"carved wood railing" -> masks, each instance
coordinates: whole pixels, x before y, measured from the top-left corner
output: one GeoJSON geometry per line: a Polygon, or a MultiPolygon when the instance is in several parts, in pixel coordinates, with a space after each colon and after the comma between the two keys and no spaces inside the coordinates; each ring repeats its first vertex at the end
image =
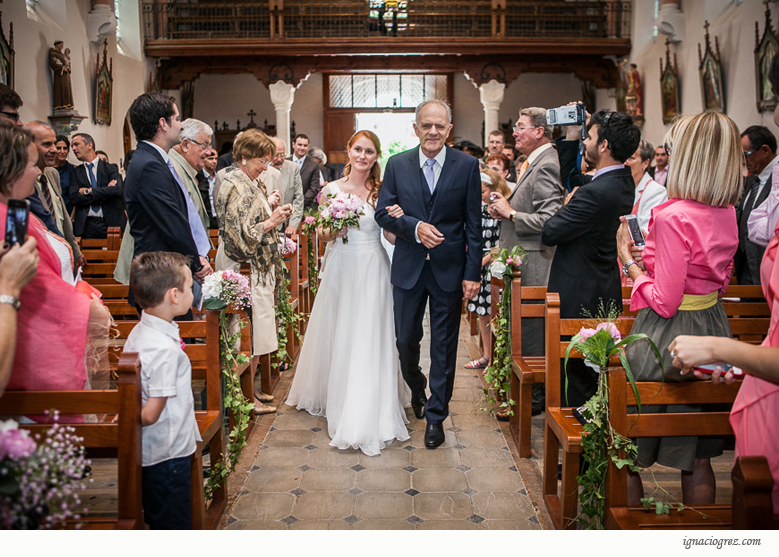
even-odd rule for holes
{"type": "Polygon", "coordinates": [[[241,39],[277,39],[360,38],[375,40],[384,37],[393,42],[400,38],[548,38],[630,39],[632,3],[613,0],[596,1],[452,0],[416,0],[385,2],[369,0],[275,0],[236,2],[202,2],[187,0],[147,0],[143,5],[143,23],[146,40],[241,39]]]}

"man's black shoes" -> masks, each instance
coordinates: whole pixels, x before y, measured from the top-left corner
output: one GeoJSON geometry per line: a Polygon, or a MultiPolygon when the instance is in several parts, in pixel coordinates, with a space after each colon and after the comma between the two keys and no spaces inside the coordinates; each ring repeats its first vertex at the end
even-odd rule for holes
{"type": "Polygon", "coordinates": [[[420,393],[416,396],[412,395],[411,405],[415,415],[417,419],[423,419],[425,414],[425,407],[427,400],[425,393],[425,391],[427,384],[427,379],[423,377],[424,385],[420,393]]]}
{"type": "Polygon", "coordinates": [[[441,445],[445,441],[445,436],[442,424],[436,424],[428,423],[427,426],[424,439],[425,447],[429,449],[434,449],[441,445]]]}

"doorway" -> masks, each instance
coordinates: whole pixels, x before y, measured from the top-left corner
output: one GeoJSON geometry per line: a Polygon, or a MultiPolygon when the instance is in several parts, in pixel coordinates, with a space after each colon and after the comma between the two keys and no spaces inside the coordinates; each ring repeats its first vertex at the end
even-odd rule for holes
{"type": "Polygon", "coordinates": [[[419,144],[413,128],[414,112],[384,112],[378,113],[372,112],[355,114],[355,129],[371,131],[377,135],[381,143],[382,155],[379,161],[382,171],[382,177],[388,158],[409,149],[419,144]]]}

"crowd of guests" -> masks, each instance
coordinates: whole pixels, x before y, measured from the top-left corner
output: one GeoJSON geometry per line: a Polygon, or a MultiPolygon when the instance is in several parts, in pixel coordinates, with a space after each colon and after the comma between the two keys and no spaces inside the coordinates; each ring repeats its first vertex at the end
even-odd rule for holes
{"type": "MultiPolygon", "coordinates": [[[[275,289],[283,264],[275,246],[299,229],[305,209],[316,209],[320,189],[335,177],[324,152],[299,133],[290,146],[253,128],[239,133],[230,150],[220,157],[212,146],[213,129],[193,117],[182,122],[174,100],[154,92],[138,96],[128,111],[137,146],[120,167],[111,163],[88,133],[60,136],[45,121],[21,122],[18,110],[23,100],[10,88],[0,84],[0,222],[5,223],[10,198],[30,201],[29,238],[21,245],[4,244],[0,250],[0,390],[85,389],[87,343],[111,319],[97,297],[84,294],[76,282],[78,268],[87,264],[75,238],[105,238],[110,226],[125,231],[114,278],[130,287],[129,301],[143,314],[128,343],[143,362],[144,504],[152,527],[185,527],[188,514],[161,512],[169,498],[184,508],[189,475],[178,470],[192,457],[198,429],[193,426],[188,364],[178,348],[175,319],[189,319],[202,298],[200,284],[213,270],[238,269],[243,261],[251,265],[252,354],[261,355],[276,351],[275,289]],[[208,229],[218,229],[219,244],[213,245],[208,229]],[[68,162],[70,151],[81,164],[68,162]]],[[[522,108],[513,130],[514,148],[499,130],[489,134],[485,151],[469,142],[453,146],[481,158],[483,260],[482,285],[467,309],[477,314],[485,353],[465,366],[477,370],[490,365],[490,250],[521,245],[527,253],[521,276],[524,286],[542,286],[560,294],[562,318],[596,315],[605,307],[622,308],[621,286],[632,284],[631,309],[640,310],[632,331],[646,333],[662,351],[664,366],[659,366],[646,344],[634,343],[627,355],[638,380],[687,380],[694,365],[723,361],[743,367],[747,374],[732,413],[738,453],[768,455],[775,481],[774,508],[779,511],[779,463],[776,418],[779,407],[779,348],[773,311],[770,332],[761,348],[733,341],[720,299],[734,274],[739,284],[760,284],[772,309],[779,284],[775,270],[779,208],[777,138],[763,125],[741,130],[726,115],[710,112],[678,118],[657,148],[644,138],[630,115],[602,110],[587,117],[582,161],[578,159],[582,126],[568,126],[556,141],[543,108],[522,108]],[[628,233],[625,215],[636,215],[646,243],[638,246],[628,233]]],[[[646,467],[656,462],[681,470],[684,504],[713,503],[714,477],[709,460],[723,452],[723,440],[687,437],[639,441],[639,462],[646,467]]],[[[580,406],[596,392],[597,375],[581,361],[569,363],[563,405],[580,406]]],[[[522,322],[522,349],[525,356],[544,356],[544,322],[530,317],[522,322]]],[[[255,407],[258,413],[272,412],[271,395],[255,391],[255,407]]],[[[630,474],[630,502],[637,503],[642,494],[640,477],[630,474]]],[[[533,413],[544,410],[543,386],[535,386],[533,413]]],[[[779,56],[769,73],[775,90],[779,92],[779,56]]],[[[732,382],[733,374],[716,371],[711,380],[732,382]]],[[[671,412],[695,412],[701,408],[667,408],[671,412]]]]}

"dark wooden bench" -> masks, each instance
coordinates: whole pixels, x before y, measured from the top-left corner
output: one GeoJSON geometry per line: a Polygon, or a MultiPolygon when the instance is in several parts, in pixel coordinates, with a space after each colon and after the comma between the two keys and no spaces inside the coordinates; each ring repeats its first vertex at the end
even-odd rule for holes
{"type": "MultiPolygon", "coordinates": [[[[576,334],[582,326],[589,326],[591,319],[560,319],[559,314],[559,294],[548,293],[546,307],[546,403],[544,449],[543,481],[545,502],[557,529],[575,528],[578,504],[578,485],[576,481],[580,463],[582,427],[572,413],[572,409],[560,406],[560,359],[565,356],[569,338],[576,334]],[[561,449],[563,454],[561,487],[559,496],[557,489],[557,471],[558,453],[561,449]]],[[[760,342],[768,330],[770,319],[759,315],[771,315],[765,302],[725,301],[723,303],[734,338],[748,342],[760,342]]],[[[725,298],[739,298],[760,299],[762,294],[759,286],[734,286],[726,291],[725,298]]],[[[634,319],[628,315],[617,320],[617,325],[623,337],[630,332],[634,319]]],[[[572,350],[571,357],[582,357],[578,352],[572,350]]],[[[689,383],[665,383],[675,386],[685,385],[689,383]]],[[[615,359],[611,365],[620,365],[615,359]]],[[[647,403],[642,397],[642,404],[647,403]]]]}
{"type": "Polygon", "coordinates": [[[779,514],[774,513],[772,498],[773,484],[773,477],[765,456],[743,456],[737,458],[731,476],[733,485],[732,502],[732,529],[737,530],[754,530],[779,529],[779,514]]]}
{"type": "Polygon", "coordinates": [[[80,237],[76,237],[79,246],[82,250],[87,249],[120,250],[122,235],[122,229],[119,227],[107,227],[107,239],[84,239],[80,237]]]}
{"type": "MultiPolygon", "coordinates": [[[[8,391],[0,399],[0,415],[40,415],[49,410],[56,409],[62,414],[99,414],[118,415],[118,420],[89,423],[67,424],[75,429],[75,434],[83,438],[88,457],[116,457],[118,469],[118,508],[116,517],[86,516],[81,520],[85,529],[143,529],[142,509],[142,443],[140,361],[136,353],[127,353],[122,355],[117,364],[118,382],[117,389],[104,390],[56,391],[8,391]]],[[[44,434],[52,424],[20,425],[32,433],[44,434]]]]}

